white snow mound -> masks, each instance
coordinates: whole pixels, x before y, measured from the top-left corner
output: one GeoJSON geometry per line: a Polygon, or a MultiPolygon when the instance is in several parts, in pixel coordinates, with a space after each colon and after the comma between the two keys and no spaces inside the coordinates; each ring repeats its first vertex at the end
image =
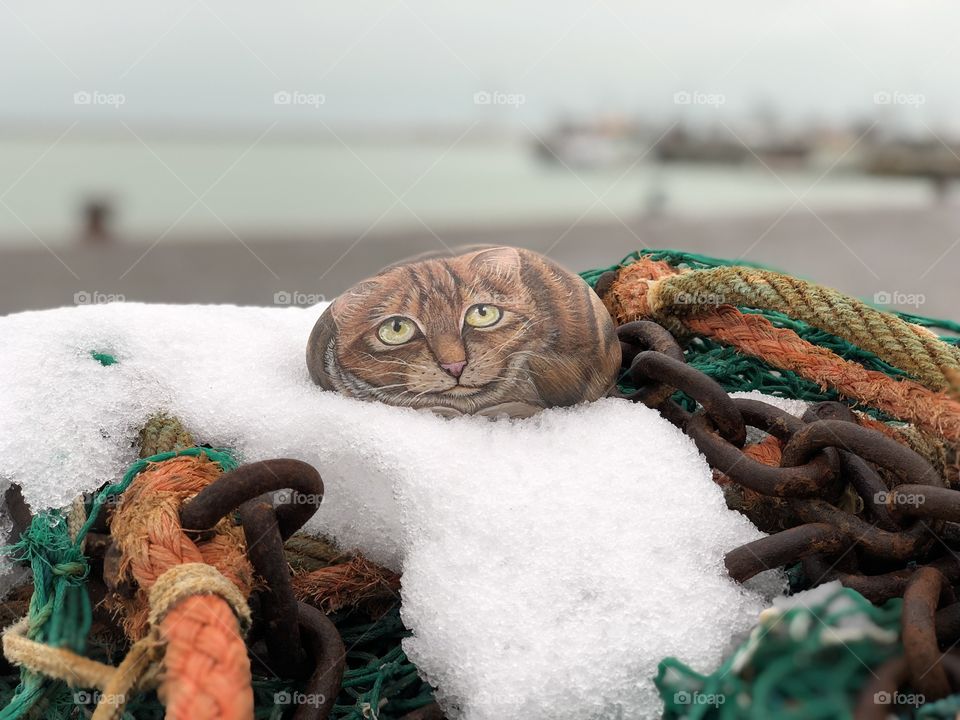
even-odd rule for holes
{"type": "Polygon", "coordinates": [[[151,414],[163,410],[181,419],[198,441],[235,449],[244,461],[293,456],[317,466],[327,487],[321,510],[308,526],[403,572],[403,620],[413,632],[404,649],[433,684],[450,718],[657,718],[661,707],[651,680],[659,660],[670,654],[704,671],[716,667],[734,636],[748,630],[765,604],[759,593],[738,586],[726,576],[721,559],[727,550],[762,536],[743,516],[727,510],[710,471],[690,440],[650,409],[613,399],[521,420],[453,419],[346,399],[311,384],[304,362],[306,337],[322,309],[110,304],[12,315],[0,321],[0,480],[19,483],[34,509],[66,505],[78,494],[117,479],[134,459],[137,430],[151,414]],[[118,364],[103,366],[91,356],[91,351],[114,354],[118,364]]]}

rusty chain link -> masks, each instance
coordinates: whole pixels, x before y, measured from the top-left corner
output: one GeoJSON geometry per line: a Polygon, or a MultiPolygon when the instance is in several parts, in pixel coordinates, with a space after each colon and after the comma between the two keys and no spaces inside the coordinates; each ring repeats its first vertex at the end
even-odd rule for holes
{"type": "Polygon", "coordinates": [[[766,570],[800,564],[810,588],[835,579],[878,604],[895,597],[903,597],[902,634],[905,653],[877,669],[873,682],[863,689],[856,718],[884,718],[889,709],[873,701],[877,692],[893,695],[906,683],[930,701],[960,690],[960,655],[947,652],[960,638],[960,608],[953,591],[960,583],[960,519],[960,491],[953,489],[925,458],[877,430],[860,425],[851,409],[839,402],[814,403],[800,419],[763,401],[730,397],[715,380],[683,362],[683,350],[665,329],[647,321],[621,326],[618,331],[623,351],[622,378],[637,390],[614,395],[655,408],[691,438],[717,474],[761,501],[736,508],[756,522],[760,507],[774,507],[788,527],[730,551],[724,559],[729,575],[740,583],[766,570]],[[779,465],[764,464],[744,451],[748,427],[775,437],[781,446],[779,465]],[[677,390],[687,394],[699,405],[692,414],[670,398],[677,390]]]}
{"type": "Polygon", "coordinates": [[[262,625],[259,629],[265,642],[273,674],[299,678],[311,664],[303,661],[309,653],[313,666],[307,689],[323,702],[299,705],[293,720],[322,720],[330,716],[345,667],[345,647],[333,622],[322,612],[296,600],[291,584],[291,571],[284,552],[284,541],[310,519],[322,501],[324,486],[319,473],[309,464],[293,459],[277,459],[246,464],[224,474],[184,504],[180,512],[182,528],[189,532],[203,532],[224,517],[238,511],[247,546],[247,556],[266,586],[258,595],[262,625]]]}

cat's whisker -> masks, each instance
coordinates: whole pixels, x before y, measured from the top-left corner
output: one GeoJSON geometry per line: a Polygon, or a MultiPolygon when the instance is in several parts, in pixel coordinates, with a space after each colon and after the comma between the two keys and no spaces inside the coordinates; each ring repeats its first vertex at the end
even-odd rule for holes
{"type": "Polygon", "coordinates": [[[363,352],[362,355],[367,357],[374,362],[385,364],[394,364],[406,367],[413,367],[413,364],[405,360],[394,358],[387,358],[380,356],[376,356],[371,353],[363,352]]]}
{"type": "MultiPolygon", "coordinates": [[[[503,372],[497,374],[489,382],[497,381],[508,382],[515,377],[522,373],[526,376],[518,379],[522,379],[528,383],[533,385],[533,379],[538,375],[528,367],[524,361],[528,357],[538,357],[542,354],[526,349],[521,349],[512,352],[505,356],[504,360],[506,365],[503,372]]],[[[483,366],[482,362],[479,365],[475,364],[475,369],[483,370],[483,366]]]]}
{"type": "Polygon", "coordinates": [[[407,387],[408,383],[406,382],[402,382],[389,385],[384,385],[376,386],[376,390],[384,390],[396,388],[402,388],[407,387]]]}
{"type": "MultiPolygon", "coordinates": [[[[437,392],[440,390],[433,388],[428,388],[417,393],[408,399],[404,397],[404,404],[413,405],[418,400],[426,394],[437,392]]],[[[407,389],[397,395],[398,398],[403,398],[403,396],[415,392],[411,389],[407,389]]]]}
{"type": "Polygon", "coordinates": [[[415,402],[425,395],[432,392],[437,392],[431,388],[426,390],[422,391],[414,396],[411,400],[411,402],[415,402]]]}
{"type": "Polygon", "coordinates": [[[505,340],[500,344],[490,348],[475,359],[474,363],[481,363],[491,354],[500,352],[503,348],[516,340],[520,335],[543,321],[530,318],[522,324],[505,340]]]}
{"type": "MultiPolygon", "coordinates": [[[[437,374],[435,366],[424,364],[417,364],[415,365],[411,363],[410,366],[412,370],[408,375],[413,376],[419,375],[422,378],[437,374]]],[[[425,394],[432,392],[438,392],[446,388],[442,387],[429,387],[416,395],[414,401],[425,394]]],[[[404,391],[401,395],[414,391],[409,389],[404,391]]],[[[409,387],[409,381],[404,385],[409,387]]]]}

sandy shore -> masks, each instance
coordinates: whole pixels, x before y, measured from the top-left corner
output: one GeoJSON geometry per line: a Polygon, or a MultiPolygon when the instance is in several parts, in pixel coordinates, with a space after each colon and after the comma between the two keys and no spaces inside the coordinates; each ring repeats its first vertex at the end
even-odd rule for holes
{"type": "Polygon", "coordinates": [[[386,264],[423,251],[476,242],[514,244],[544,252],[574,270],[610,265],[637,247],[676,248],[725,257],[740,257],[766,263],[872,301],[877,293],[886,293],[898,309],[960,320],[960,208],[947,206],[915,210],[849,211],[813,214],[804,211],[778,216],[700,219],[666,217],[635,220],[625,224],[587,224],[505,228],[436,230],[439,239],[425,230],[387,234],[371,234],[359,240],[354,236],[259,239],[228,236],[203,240],[167,237],[149,250],[149,243],[125,242],[102,248],[56,248],[56,257],[39,244],[0,251],[0,313],[46,308],[121,296],[129,301],[223,303],[271,305],[285,302],[288,293],[292,302],[312,302],[320,295],[331,297],[386,264]]]}

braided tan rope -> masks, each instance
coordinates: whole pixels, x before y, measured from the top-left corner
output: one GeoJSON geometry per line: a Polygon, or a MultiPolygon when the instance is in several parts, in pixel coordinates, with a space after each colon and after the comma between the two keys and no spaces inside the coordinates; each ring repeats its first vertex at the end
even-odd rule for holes
{"type": "MultiPolygon", "coordinates": [[[[711,298],[720,303],[730,300],[718,290],[710,290],[693,282],[681,286],[678,279],[713,271],[679,271],[665,263],[642,258],[622,269],[602,299],[618,324],[646,318],[661,321],[665,318],[684,324],[687,332],[692,331],[762,360],[775,367],[792,371],[822,387],[832,387],[844,396],[857,400],[917,426],[927,432],[954,444],[960,443],[960,402],[944,393],[935,391],[909,379],[894,379],[880,372],[868,370],[858,363],[845,360],[833,352],[804,340],[791,330],[776,327],[762,315],[745,314],[729,304],[709,304],[711,298]],[[677,303],[665,302],[667,296],[672,297],[677,303]]],[[[951,349],[946,343],[936,340],[939,345],[951,349]]]]}
{"type": "Polygon", "coordinates": [[[694,301],[698,298],[713,297],[723,304],[780,311],[868,350],[887,362],[907,372],[932,390],[944,390],[951,387],[950,374],[960,371],[960,350],[940,340],[929,330],[905,321],[893,314],[880,311],[835,290],[773,271],[743,267],[721,267],[684,273],[665,278],[657,285],[650,305],[654,315],[692,315],[703,309],[703,304],[694,301]]]}
{"type": "Polygon", "coordinates": [[[234,583],[229,580],[215,567],[202,563],[187,563],[171,567],[159,576],[149,591],[149,622],[152,628],[158,626],[170,610],[185,598],[196,595],[216,595],[224,599],[233,610],[239,620],[242,634],[246,634],[252,624],[252,615],[246,599],[234,583]]]}
{"type": "Polygon", "coordinates": [[[4,631],[2,640],[4,656],[10,662],[46,676],[60,680],[75,688],[93,687],[103,689],[117,668],[82,656],[67,649],[55,647],[38,642],[27,637],[29,626],[28,617],[25,616],[4,631]]]}
{"type": "Polygon", "coordinates": [[[91,720],[119,720],[123,715],[128,699],[138,691],[155,688],[158,684],[163,644],[156,633],[151,633],[135,643],[103,687],[98,703],[91,720]]]}
{"type": "Polygon", "coordinates": [[[115,667],[87,658],[72,651],[47,645],[27,638],[29,619],[25,617],[3,632],[3,653],[9,662],[39,674],[60,680],[74,688],[95,688],[101,691],[92,720],[116,720],[121,717],[128,700],[135,693],[156,687],[158,664],[161,655],[160,644],[152,633],[134,644],[121,664],[115,667]]]}

